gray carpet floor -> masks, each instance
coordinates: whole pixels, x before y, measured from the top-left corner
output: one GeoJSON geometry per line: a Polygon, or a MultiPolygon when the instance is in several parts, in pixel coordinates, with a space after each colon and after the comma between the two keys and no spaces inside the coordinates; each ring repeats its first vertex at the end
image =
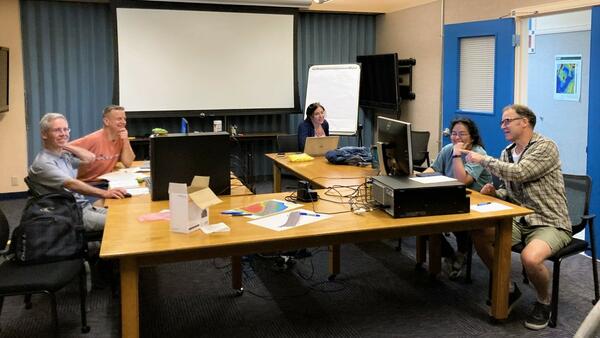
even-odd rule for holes
{"type": "MultiPolygon", "coordinates": [[[[414,238],[404,238],[401,250],[396,250],[397,241],[392,240],[342,245],[342,273],[334,280],[329,282],[326,248],[309,248],[310,257],[294,260],[294,264],[281,267],[275,258],[265,254],[246,257],[244,261],[244,292],[240,297],[230,288],[231,276],[229,260],[224,258],[179,263],[143,268],[140,277],[140,324],[142,337],[192,337],[209,336],[264,337],[405,337],[479,337],[572,337],[592,306],[593,288],[590,258],[578,255],[565,261],[562,266],[558,326],[537,332],[524,328],[522,323],[535,297],[534,289],[521,283],[519,255],[513,254],[512,276],[523,293],[522,299],[505,322],[498,324],[489,322],[487,299],[488,273],[476,255],[473,264],[473,284],[466,284],[462,280],[450,281],[444,274],[433,280],[424,272],[414,270],[414,238]]],[[[120,309],[118,297],[112,297],[110,288],[92,289],[88,297],[88,321],[92,331],[84,336],[80,332],[78,285],[74,283],[58,293],[58,311],[61,337],[120,337],[120,309]]],[[[33,295],[33,309],[25,310],[21,296],[6,297],[0,318],[0,337],[47,337],[52,331],[49,299],[42,295],[33,295]]],[[[24,204],[24,200],[0,201],[0,207],[9,217],[10,224],[15,226],[24,204]]],[[[257,191],[268,191],[270,184],[263,184],[257,191]]]]}

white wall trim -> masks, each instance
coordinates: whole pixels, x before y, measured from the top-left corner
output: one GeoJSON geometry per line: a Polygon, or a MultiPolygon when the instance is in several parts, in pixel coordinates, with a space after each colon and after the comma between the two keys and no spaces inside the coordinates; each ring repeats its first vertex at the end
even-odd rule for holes
{"type": "Polygon", "coordinates": [[[567,0],[565,1],[559,1],[551,3],[537,5],[513,9],[511,12],[511,16],[518,18],[537,16],[545,14],[556,14],[562,12],[566,12],[581,9],[585,9],[590,8],[596,5],[600,5],[600,0],[567,0]]]}

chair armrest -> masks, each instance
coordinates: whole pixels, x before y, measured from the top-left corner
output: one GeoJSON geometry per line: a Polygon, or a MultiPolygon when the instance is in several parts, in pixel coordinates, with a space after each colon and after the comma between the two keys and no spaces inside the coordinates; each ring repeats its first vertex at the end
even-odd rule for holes
{"type": "Polygon", "coordinates": [[[581,216],[581,219],[586,221],[590,221],[594,219],[595,218],[595,214],[591,214],[589,215],[585,215],[581,216]]]}

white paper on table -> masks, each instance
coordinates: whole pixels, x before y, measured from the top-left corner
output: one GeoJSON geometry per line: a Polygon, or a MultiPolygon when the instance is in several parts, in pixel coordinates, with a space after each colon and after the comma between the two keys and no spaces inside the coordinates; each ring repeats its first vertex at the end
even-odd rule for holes
{"type": "Polygon", "coordinates": [[[140,171],[141,169],[141,167],[137,166],[134,167],[124,168],[118,170],[118,172],[127,173],[136,173],[140,171]]]}
{"type": "Polygon", "coordinates": [[[472,204],[470,207],[470,209],[481,213],[499,211],[512,209],[512,207],[507,206],[503,204],[495,202],[484,202],[486,203],[472,204]]]}
{"type": "Polygon", "coordinates": [[[99,176],[100,179],[103,179],[109,181],[109,182],[114,181],[122,181],[135,180],[137,176],[133,173],[129,172],[113,171],[99,176]]]}
{"type": "Polygon", "coordinates": [[[303,212],[312,215],[316,214],[315,212],[303,209],[291,211],[285,213],[273,215],[273,216],[266,217],[248,222],[249,223],[266,228],[276,231],[282,231],[290,229],[296,228],[303,225],[313,223],[322,220],[327,219],[332,217],[332,215],[322,214],[318,214],[319,216],[300,215],[299,220],[295,226],[291,226],[281,227],[287,222],[289,215],[293,212],[303,212]]]}
{"type": "Polygon", "coordinates": [[[429,184],[447,182],[449,182],[458,181],[454,178],[453,178],[441,175],[437,175],[435,176],[415,177],[411,177],[410,179],[417,182],[425,184],[429,184]]]}
{"type": "Polygon", "coordinates": [[[206,234],[208,234],[216,232],[228,232],[231,230],[230,229],[225,223],[221,222],[219,223],[206,225],[200,226],[200,229],[206,234]]]}
{"type": "Polygon", "coordinates": [[[121,188],[125,189],[134,188],[139,188],[140,185],[136,179],[131,179],[133,180],[113,180],[109,181],[109,187],[110,189],[121,188]]]}
{"type": "Polygon", "coordinates": [[[127,193],[131,194],[131,196],[133,196],[144,195],[149,194],[149,188],[145,187],[140,187],[142,188],[130,188],[126,189],[127,193]]]}

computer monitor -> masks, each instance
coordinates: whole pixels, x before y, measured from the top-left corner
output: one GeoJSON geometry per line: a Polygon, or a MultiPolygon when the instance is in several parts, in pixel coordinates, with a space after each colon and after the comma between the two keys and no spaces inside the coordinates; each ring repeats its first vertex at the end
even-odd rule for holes
{"type": "Polygon", "coordinates": [[[153,201],[168,199],[168,187],[170,182],[190,184],[194,176],[210,176],[209,186],[216,195],[230,195],[230,155],[229,134],[225,132],[207,132],[205,133],[154,135],[150,137],[151,196],[153,201]]]}
{"type": "Polygon", "coordinates": [[[412,173],[412,157],[411,134],[411,124],[406,122],[379,116],[377,122],[377,148],[380,167],[380,175],[391,176],[410,176],[412,173]]]}

